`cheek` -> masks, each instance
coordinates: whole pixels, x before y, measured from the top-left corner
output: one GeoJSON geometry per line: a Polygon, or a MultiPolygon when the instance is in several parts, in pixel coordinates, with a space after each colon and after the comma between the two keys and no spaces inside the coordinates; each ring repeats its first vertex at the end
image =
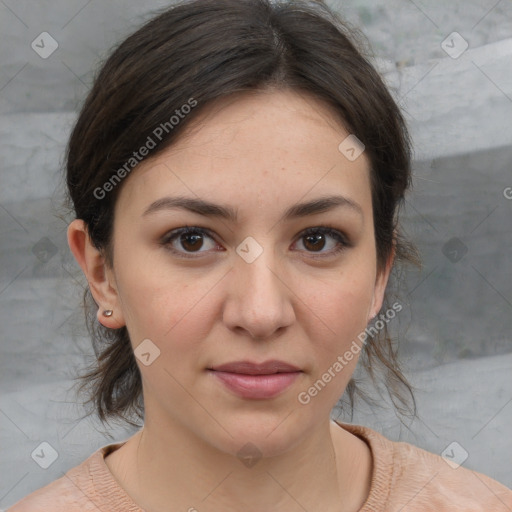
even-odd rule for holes
{"type": "MultiPolygon", "coordinates": [[[[346,332],[350,332],[356,326],[364,328],[367,324],[369,311],[373,297],[375,282],[375,275],[372,271],[372,267],[361,264],[348,266],[326,277],[322,277],[320,291],[303,297],[307,304],[314,305],[313,309],[317,312],[320,319],[324,320],[326,327],[340,335],[346,332]]],[[[319,289],[319,283],[311,282],[311,289],[319,289]]]]}
{"type": "Polygon", "coordinates": [[[367,277],[371,272],[361,273],[354,271],[332,279],[330,286],[326,286],[323,293],[311,294],[304,303],[315,305],[309,311],[305,309],[304,313],[308,318],[308,334],[313,356],[311,369],[311,377],[297,398],[299,403],[313,408],[320,415],[333,408],[342,395],[356,367],[361,352],[362,342],[358,336],[365,330],[373,293],[372,280],[367,277]]]}
{"type": "Polygon", "coordinates": [[[159,347],[163,357],[168,351],[175,355],[187,353],[192,355],[200,342],[207,334],[212,313],[211,293],[219,279],[216,273],[199,275],[187,270],[180,272],[163,263],[160,258],[152,260],[142,255],[133,254],[119,263],[119,292],[122,299],[122,308],[125,322],[134,348],[144,339],[149,339],[159,347]],[[133,272],[134,267],[137,271],[133,272]]]}
{"type": "MultiPolygon", "coordinates": [[[[322,278],[322,288],[320,292],[303,295],[303,301],[310,307],[304,309],[303,313],[308,320],[304,319],[304,325],[308,325],[308,337],[315,346],[318,364],[315,373],[322,373],[324,369],[331,366],[339,355],[343,355],[352,345],[355,340],[361,346],[358,336],[366,329],[368,322],[368,316],[372,302],[375,279],[375,275],[370,265],[360,264],[352,265],[328,278],[322,278]]],[[[358,360],[355,356],[349,366],[354,368],[358,360]]],[[[318,288],[318,282],[310,284],[318,288]]]]}

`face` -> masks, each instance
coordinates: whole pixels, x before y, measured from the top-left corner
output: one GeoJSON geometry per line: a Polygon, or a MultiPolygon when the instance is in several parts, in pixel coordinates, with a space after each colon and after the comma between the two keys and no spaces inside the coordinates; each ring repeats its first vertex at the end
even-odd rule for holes
{"type": "Polygon", "coordinates": [[[357,363],[359,335],[380,308],[389,270],[378,275],[377,271],[368,159],[363,155],[351,162],[337,148],[349,134],[330,114],[328,107],[311,97],[288,91],[239,94],[217,102],[191,124],[186,136],[156,158],[142,162],[125,181],[116,204],[114,230],[114,266],[108,275],[112,286],[116,322],[127,326],[134,350],[146,354],[137,361],[143,381],[146,422],[163,430],[184,429],[224,452],[235,453],[250,440],[268,456],[291,448],[328,415],[345,388],[357,363]],[[235,375],[211,369],[236,361],[264,362],[277,359],[300,370],[271,377],[235,375]],[[194,206],[191,201],[212,203],[215,207],[194,206]],[[337,358],[352,350],[352,360],[337,358]],[[182,198],[182,207],[171,201],[182,198]]]}

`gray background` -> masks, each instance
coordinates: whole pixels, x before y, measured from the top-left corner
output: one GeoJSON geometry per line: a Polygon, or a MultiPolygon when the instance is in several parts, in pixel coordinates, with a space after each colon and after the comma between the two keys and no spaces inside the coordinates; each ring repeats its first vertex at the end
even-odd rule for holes
{"type": "MultiPolygon", "coordinates": [[[[368,425],[395,440],[407,441],[440,455],[452,441],[455,455],[463,464],[512,487],[512,345],[510,327],[512,303],[512,275],[510,265],[512,196],[512,73],[512,4],[508,1],[387,1],[355,0],[329,3],[366,34],[373,48],[376,63],[406,114],[415,142],[414,189],[406,204],[403,225],[423,253],[424,271],[408,271],[403,297],[404,308],[392,325],[401,338],[401,350],[408,376],[416,388],[420,416],[406,430],[395,417],[384,394],[382,410],[359,405],[353,422],[368,425]],[[454,59],[440,46],[447,37],[452,53],[461,48],[454,30],[467,41],[469,49],[454,59]]],[[[110,47],[151,16],[151,11],[170,2],[99,1],[69,0],[36,2],[0,0],[0,152],[2,164],[0,171],[0,297],[2,342],[0,348],[0,507],[6,508],[29,492],[56,479],[101,446],[134,433],[128,428],[103,429],[92,419],[83,419],[70,389],[73,375],[94,355],[87,338],[80,309],[83,280],[66,243],[67,219],[61,207],[63,150],[78,107],[90,85],[98,60],[106,56],[110,47]],[[44,440],[54,447],[59,458],[46,470],[30,456],[44,440]],[[58,42],[58,49],[44,60],[30,45],[45,30],[58,42]]]]}

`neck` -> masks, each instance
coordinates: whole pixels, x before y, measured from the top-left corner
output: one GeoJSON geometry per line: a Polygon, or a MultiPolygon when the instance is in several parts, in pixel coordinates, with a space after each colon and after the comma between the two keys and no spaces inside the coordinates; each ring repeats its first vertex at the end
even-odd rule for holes
{"type": "Polygon", "coordinates": [[[157,512],[170,509],[205,512],[222,510],[228,512],[242,510],[256,512],[272,510],[322,512],[346,512],[359,510],[368,494],[371,470],[371,456],[365,443],[343,429],[327,418],[299,444],[279,456],[258,458],[249,461],[218,450],[186,429],[173,424],[171,428],[162,429],[147,420],[144,427],[123,446],[122,461],[113,459],[107,464],[115,475],[117,467],[124,467],[123,475],[120,479],[133,499],[148,512],[157,512]]]}

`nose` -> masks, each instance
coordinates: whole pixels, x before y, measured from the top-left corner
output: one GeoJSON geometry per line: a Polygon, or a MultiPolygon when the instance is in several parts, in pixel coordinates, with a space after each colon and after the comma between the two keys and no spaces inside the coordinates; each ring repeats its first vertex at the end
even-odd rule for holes
{"type": "Polygon", "coordinates": [[[284,270],[278,265],[275,257],[270,249],[265,248],[260,256],[250,263],[237,256],[233,270],[229,273],[228,294],[223,313],[223,318],[225,325],[232,330],[247,333],[254,339],[263,340],[270,339],[278,330],[282,331],[296,320],[293,305],[295,295],[291,283],[287,282],[284,270]]]}

